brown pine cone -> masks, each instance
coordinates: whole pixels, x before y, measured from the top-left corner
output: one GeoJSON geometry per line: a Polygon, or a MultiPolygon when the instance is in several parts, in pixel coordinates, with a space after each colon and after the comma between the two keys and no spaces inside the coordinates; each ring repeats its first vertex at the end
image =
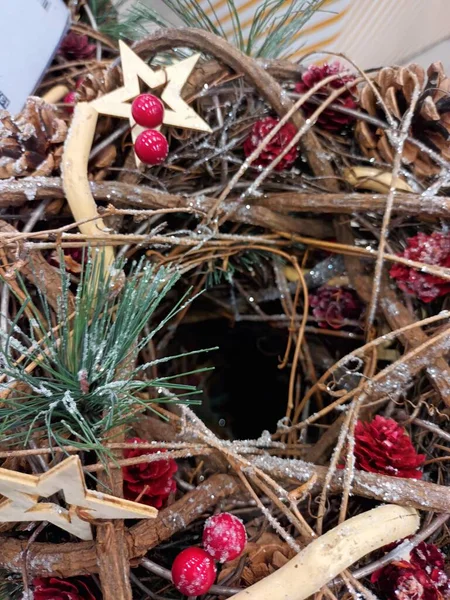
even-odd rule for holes
{"type": "Polygon", "coordinates": [[[82,82],[77,90],[76,95],[77,101],[90,102],[114,90],[122,85],[122,73],[120,67],[114,67],[111,69],[96,69],[90,74],[83,78],[82,82]]]}
{"type": "MultiPolygon", "coordinates": [[[[445,74],[441,62],[436,62],[429,67],[426,76],[423,68],[414,63],[404,67],[387,67],[380,70],[373,82],[395,120],[400,122],[410,105],[415,85],[415,76],[420,87],[421,93],[415,108],[410,131],[410,136],[421,142],[440,155],[446,160],[450,160],[450,79],[445,74]]],[[[356,127],[356,138],[365,155],[376,160],[390,163],[394,161],[395,152],[384,130],[364,121],[359,121],[356,127]]],[[[403,154],[404,163],[409,164],[414,174],[419,177],[428,177],[437,174],[441,169],[429,155],[409,142],[405,142],[403,154]]],[[[366,83],[360,91],[360,105],[370,115],[386,121],[385,114],[370,86],[366,83]]]]}
{"type": "Polygon", "coordinates": [[[0,111],[0,180],[12,177],[39,176],[48,176],[59,166],[63,150],[63,145],[67,132],[67,127],[64,121],[57,116],[57,109],[52,105],[46,103],[38,97],[30,97],[21,113],[14,118],[6,111],[0,111]]]}

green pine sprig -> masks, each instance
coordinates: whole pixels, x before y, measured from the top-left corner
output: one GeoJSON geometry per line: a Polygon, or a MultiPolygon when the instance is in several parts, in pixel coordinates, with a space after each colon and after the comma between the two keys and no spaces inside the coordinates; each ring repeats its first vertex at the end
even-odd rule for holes
{"type": "MultiPolygon", "coordinates": [[[[293,0],[289,2],[282,0],[262,0],[254,15],[247,39],[244,33],[239,8],[234,0],[225,0],[232,27],[231,36],[226,33],[219,17],[215,11],[211,0],[208,0],[209,11],[205,10],[198,0],[162,0],[165,6],[177,16],[186,27],[200,28],[230,41],[245,54],[258,58],[274,59],[284,57],[298,34],[315,12],[321,8],[325,0],[293,0]]],[[[174,27],[178,25],[164,18],[150,6],[138,1],[128,8],[120,20],[117,15],[117,8],[123,5],[124,0],[119,0],[114,10],[109,0],[88,0],[91,10],[101,31],[115,38],[139,39],[148,33],[149,25],[161,27],[174,27]]]]}
{"type": "Polygon", "coordinates": [[[151,366],[179,358],[175,356],[158,359],[146,364],[135,364],[134,358],[154,337],[191,299],[185,294],[161,318],[155,314],[178,279],[178,275],[162,268],[155,270],[145,258],[131,266],[120,260],[106,275],[101,259],[87,261],[76,289],[74,304],[70,296],[71,279],[61,263],[61,292],[57,313],[57,327],[48,328],[56,320],[47,300],[45,286],[38,288],[41,310],[39,311],[24,281],[19,279],[25,299],[7,333],[0,333],[0,350],[1,372],[9,380],[0,385],[5,391],[13,381],[24,384],[29,393],[12,392],[0,405],[0,441],[12,444],[26,444],[34,434],[47,435],[49,444],[65,445],[69,442],[83,450],[95,450],[100,453],[104,450],[102,444],[109,431],[116,426],[130,423],[138,407],[143,410],[155,402],[199,403],[197,389],[193,386],[177,383],[177,379],[185,373],[153,379],[146,376],[151,366]],[[153,388],[155,398],[148,402],[139,397],[139,392],[153,388]],[[126,279],[122,273],[127,268],[126,279]],[[38,365],[31,370],[33,362],[38,365]]]}

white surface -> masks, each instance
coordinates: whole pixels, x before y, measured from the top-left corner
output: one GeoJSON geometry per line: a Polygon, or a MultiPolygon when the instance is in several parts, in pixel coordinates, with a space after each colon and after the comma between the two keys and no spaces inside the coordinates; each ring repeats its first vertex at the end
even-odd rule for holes
{"type": "MultiPolygon", "coordinates": [[[[362,67],[367,68],[411,62],[417,62],[426,68],[434,61],[441,60],[449,73],[450,70],[450,0],[327,0],[322,11],[318,12],[306,25],[304,33],[298,40],[298,49],[307,49],[322,41],[326,49],[345,53],[362,67]],[[315,22],[323,21],[324,26],[312,32],[315,22]],[[337,21],[332,19],[340,11],[345,12],[345,16],[337,21]],[[340,30],[339,36],[331,42],[325,42],[340,30]]],[[[121,10],[125,12],[128,7],[139,2],[149,5],[166,18],[170,18],[174,24],[180,24],[179,19],[173,16],[162,0],[128,0],[121,10]]],[[[219,6],[217,14],[224,16],[224,26],[228,23],[226,3],[221,0],[198,0],[205,8],[209,3],[219,6]]],[[[242,5],[241,20],[245,21],[249,11],[254,10],[256,5],[248,0],[234,0],[238,7],[242,5]]]]}
{"type": "Polygon", "coordinates": [[[0,109],[6,109],[14,114],[20,111],[24,104],[26,99],[34,90],[53,55],[68,25],[69,11],[61,0],[0,0],[0,24],[1,28],[0,43],[0,109]]]}

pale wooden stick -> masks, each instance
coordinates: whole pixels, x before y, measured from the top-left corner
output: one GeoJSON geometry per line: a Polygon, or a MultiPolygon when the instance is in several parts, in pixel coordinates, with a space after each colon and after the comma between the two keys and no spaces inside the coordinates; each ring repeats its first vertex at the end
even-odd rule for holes
{"type": "Polygon", "coordinates": [[[61,84],[53,87],[44,94],[41,98],[46,102],[52,104],[56,103],[60,101],[67,95],[70,90],[67,86],[61,84]]]}
{"type": "MultiPolygon", "coordinates": [[[[98,115],[98,111],[88,103],[81,102],[76,104],[64,151],[62,162],[62,175],[64,191],[75,221],[82,221],[88,219],[96,219],[96,220],[83,223],[79,226],[81,232],[87,235],[98,236],[104,234],[105,226],[102,219],[98,215],[97,206],[91,192],[88,177],[88,161],[94,137],[98,115]]],[[[113,248],[109,246],[103,249],[105,270],[114,262],[113,248]]]]}
{"type": "Polygon", "coordinates": [[[362,557],[379,548],[415,533],[420,523],[419,515],[415,509],[391,505],[384,505],[358,515],[344,522],[312,542],[284,566],[264,579],[233,596],[233,600],[304,600],[319,590],[336,576],[362,557]]]}

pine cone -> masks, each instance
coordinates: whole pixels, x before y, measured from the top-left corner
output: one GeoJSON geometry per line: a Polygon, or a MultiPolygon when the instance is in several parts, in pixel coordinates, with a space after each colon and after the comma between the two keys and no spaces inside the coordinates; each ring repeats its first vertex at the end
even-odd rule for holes
{"type": "MultiPolygon", "coordinates": [[[[400,122],[410,105],[415,85],[415,76],[422,91],[415,108],[410,131],[410,136],[423,143],[429,148],[441,155],[446,160],[450,160],[450,96],[450,79],[445,74],[441,62],[435,62],[428,68],[426,81],[424,69],[415,63],[405,67],[387,67],[380,70],[373,82],[394,118],[400,122]]],[[[376,160],[392,163],[395,155],[395,150],[391,145],[385,131],[364,121],[359,121],[356,128],[356,137],[361,148],[365,155],[376,160]]],[[[415,175],[428,177],[437,174],[441,169],[429,155],[407,141],[404,146],[403,157],[405,163],[409,164],[415,175]]],[[[385,115],[371,87],[367,84],[362,87],[360,94],[360,105],[370,115],[386,121],[385,115]]]]}
{"type": "Polygon", "coordinates": [[[89,102],[110,92],[122,85],[122,74],[121,69],[117,67],[113,67],[112,69],[97,69],[85,77],[83,79],[76,92],[76,97],[77,101],[89,102]]]}
{"type": "Polygon", "coordinates": [[[67,132],[67,128],[65,122],[57,116],[57,109],[53,106],[36,97],[30,97],[21,113],[14,118],[6,111],[0,111],[0,179],[14,177],[37,176],[48,176],[59,166],[63,150],[63,145],[67,132]]]}

